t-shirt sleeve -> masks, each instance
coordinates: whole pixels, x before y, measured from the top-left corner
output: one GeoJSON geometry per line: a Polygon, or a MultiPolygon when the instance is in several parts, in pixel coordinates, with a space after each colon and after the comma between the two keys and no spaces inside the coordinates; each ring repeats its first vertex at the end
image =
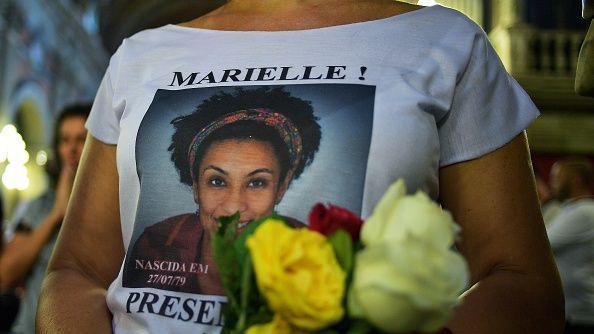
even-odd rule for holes
{"type": "Polygon", "coordinates": [[[475,33],[469,58],[462,70],[455,87],[450,109],[446,116],[438,122],[438,128],[440,144],[440,167],[479,157],[503,146],[520,133],[539,115],[539,111],[521,86],[508,74],[483,30],[478,27],[474,27],[475,33]]]}
{"type": "Polygon", "coordinates": [[[86,123],[86,127],[95,138],[107,144],[117,144],[120,131],[120,121],[123,110],[123,103],[117,103],[114,96],[113,71],[113,58],[102,80],[97,93],[89,116],[86,123]]]}

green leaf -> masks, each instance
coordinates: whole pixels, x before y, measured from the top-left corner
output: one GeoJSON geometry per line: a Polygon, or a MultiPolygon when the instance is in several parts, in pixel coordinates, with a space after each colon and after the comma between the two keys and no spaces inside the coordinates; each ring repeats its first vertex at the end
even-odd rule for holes
{"type": "Polygon", "coordinates": [[[350,322],[349,327],[349,328],[346,333],[349,334],[364,334],[376,332],[372,326],[371,324],[364,320],[355,320],[350,322]]]}
{"type": "Polygon", "coordinates": [[[240,312],[238,321],[236,326],[236,330],[240,333],[243,333],[246,329],[249,304],[249,300],[250,298],[253,269],[251,262],[251,257],[249,255],[245,257],[241,275],[240,292],[240,312]]]}
{"type": "Polygon", "coordinates": [[[227,241],[232,242],[237,238],[237,230],[239,222],[240,217],[240,213],[236,212],[233,216],[223,216],[218,218],[221,223],[219,230],[221,234],[227,241]]]}
{"type": "Polygon", "coordinates": [[[217,231],[212,237],[212,246],[213,258],[219,270],[222,285],[225,291],[229,301],[225,310],[226,316],[226,322],[233,323],[238,319],[240,310],[239,300],[240,284],[240,264],[238,263],[236,251],[233,245],[237,237],[236,232],[239,219],[239,212],[231,216],[219,217],[221,224],[217,231]]]}
{"type": "Polygon", "coordinates": [[[328,239],[334,250],[337,259],[340,265],[347,274],[350,274],[353,266],[353,243],[351,237],[348,233],[341,229],[338,229],[335,233],[331,235],[328,239]]]}
{"type": "Polygon", "coordinates": [[[221,224],[221,227],[220,225],[219,230],[223,229],[223,231],[232,223],[236,223],[238,222],[240,217],[240,213],[238,212],[236,212],[236,213],[230,216],[222,216],[218,217],[218,219],[221,224]]]}
{"type": "Polygon", "coordinates": [[[235,309],[238,307],[235,292],[240,290],[238,281],[239,275],[239,265],[237,261],[236,253],[234,248],[229,246],[229,242],[219,235],[213,235],[212,244],[213,254],[213,258],[217,265],[220,274],[221,282],[228,295],[230,305],[235,309]]]}
{"type": "Polygon", "coordinates": [[[263,324],[268,323],[272,321],[274,315],[272,311],[268,307],[265,300],[261,300],[261,303],[252,304],[255,308],[258,304],[259,306],[257,310],[250,309],[251,312],[247,319],[246,328],[248,328],[253,325],[259,324],[263,324]]]}

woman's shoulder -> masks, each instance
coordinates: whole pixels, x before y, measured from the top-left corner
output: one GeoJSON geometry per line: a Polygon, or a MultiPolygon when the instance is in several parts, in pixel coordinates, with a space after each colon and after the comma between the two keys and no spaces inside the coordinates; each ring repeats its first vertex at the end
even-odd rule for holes
{"type": "Polygon", "coordinates": [[[450,34],[453,38],[460,37],[455,35],[463,32],[467,34],[483,33],[482,27],[465,14],[455,9],[439,5],[434,6],[426,7],[422,9],[417,9],[415,12],[419,14],[411,21],[411,27],[415,29],[419,29],[419,27],[424,27],[433,34],[437,36],[441,34],[450,34]]]}
{"type": "Polygon", "coordinates": [[[476,39],[487,38],[481,26],[460,11],[445,6],[437,5],[424,7],[405,4],[412,7],[396,11],[394,15],[361,23],[365,31],[359,33],[370,43],[378,43],[387,47],[395,46],[400,52],[407,52],[415,55],[424,54],[436,48],[443,50],[447,54],[464,54],[476,39]]]}
{"type": "Polygon", "coordinates": [[[176,48],[187,47],[188,43],[187,37],[177,31],[177,26],[170,24],[166,25],[139,31],[128,37],[124,38],[112,56],[112,63],[114,58],[119,62],[126,62],[128,61],[137,62],[139,58],[158,55],[168,50],[174,53],[176,48]]]}

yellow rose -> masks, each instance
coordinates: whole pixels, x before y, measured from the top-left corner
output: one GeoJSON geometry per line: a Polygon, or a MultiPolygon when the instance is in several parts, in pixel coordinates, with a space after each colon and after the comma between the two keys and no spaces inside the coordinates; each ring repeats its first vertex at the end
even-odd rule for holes
{"type": "Polygon", "coordinates": [[[364,223],[361,232],[361,239],[365,245],[384,242],[396,243],[405,240],[410,235],[416,236],[442,249],[449,249],[453,244],[459,228],[454,222],[450,213],[444,210],[424,193],[419,191],[413,196],[406,196],[406,188],[404,182],[400,179],[392,185],[377,205],[372,214],[364,223]]]}
{"type": "Polygon", "coordinates": [[[285,320],[280,316],[276,314],[271,322],[266,324],[258,325],[254,325],[249,328],[244,334],[304,334],[308,333],[297,328],[292,326],[285,320]]]}
{"type": "Polygon", "coordinates": [[[324,328],[338,322],[342,317],[344,313],[341,303],[344,294],[345,284],[345,274],[340,267],[335,257],[332,247],[323,235],[306,229],[293,229],[276,219],[268,219],[247,239],[246,244],[250,252],[259,289],[266,298],[271,309],[290,323],[295,326],[305,330],[316,330],[324,328]]]}
{"type": "Polygon", "coordinates": [[[391,333],[434,332],[443,326],[450,318],[453,307],[457,304],[459,295],[468,284],[468,271],[464,259],[457,253],[439,248],[431,243],[412,235],[398,242],[372,244],[357,254],[353,278],[348,297],[349,314],[353,317],[364,318],[383,331],[391,333]]]}

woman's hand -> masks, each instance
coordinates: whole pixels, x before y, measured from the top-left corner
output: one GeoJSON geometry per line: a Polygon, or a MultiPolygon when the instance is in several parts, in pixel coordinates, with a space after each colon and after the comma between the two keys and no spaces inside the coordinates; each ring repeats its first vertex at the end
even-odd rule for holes
{"type": "Polygon", "coordinates": [[[56,187],[56,193],[53,207],[50,216],[54,216],[60,222],[64,217],[69,200],[73,184],[75,173],[74,167],[68,165],[64,165],[60,172],[58,180],[56,187]]]}

